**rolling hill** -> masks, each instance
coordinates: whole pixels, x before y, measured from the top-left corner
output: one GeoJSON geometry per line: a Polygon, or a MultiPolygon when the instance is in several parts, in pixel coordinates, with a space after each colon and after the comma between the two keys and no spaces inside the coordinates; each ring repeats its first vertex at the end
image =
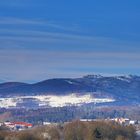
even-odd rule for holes
{"type": "Polygon", "coordinates": [[[98,75],[88,75],[81,78],[76,78],[74,79],[70,78],[66,78],[50,79],[36,83],[32,84],[16,82],[12,82],[2,83],[0,85],[0,96],[4,97],[7,96],[20,95],[18,96],[29,95],[67,95],[71,93],[85,94],[90,93],[94,95],[99,97],[102,96],[110,96],[118,100],[122,100],[127,102],[131,102],[139,103],[140,101],[140,76],[129,75],[127,76],[110,76],[110,77],[98,75]]]}

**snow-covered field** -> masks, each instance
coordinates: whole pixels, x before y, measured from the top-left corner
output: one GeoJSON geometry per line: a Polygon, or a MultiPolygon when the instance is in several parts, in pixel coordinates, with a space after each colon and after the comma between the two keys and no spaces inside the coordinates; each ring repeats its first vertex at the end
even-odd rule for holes
{"type": "Polygon", "coordinates": [[[25,104],[29,104],[27,105],[30,106],[30,102],[33,103],[37,104],[38,107],[46,107],[44,106],[57,107],[70,106],[74,105],[78,106],[89,103],[102,103],[113,102],[116,100],[109,98],[95,98],[88,94],[89,95],[83,95],[69,94],[71,95],[61,96],[50,95],[34,96],[18,96],[7,98],[0,98],[0,108],[6,108],[15,107],[19,107],[19,103],[20,105],[20,107],[24,107],[25,104]]]}

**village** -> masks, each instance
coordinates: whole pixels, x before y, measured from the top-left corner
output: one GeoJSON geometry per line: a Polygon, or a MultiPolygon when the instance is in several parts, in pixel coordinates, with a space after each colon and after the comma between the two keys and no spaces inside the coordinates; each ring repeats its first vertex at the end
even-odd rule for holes
{"type": "MultiPolygon", "coordinates": [[[[7,121],[5,122],[0,122],[0,127],[4,127],[11,131],[20,131],[30,129],[37,126],[45,126],[49,125],[47,126],[54,125],[59,125],[59,123],[45,122],[40,123],[42,124],[35,125],[30,123],[24,122],[13,122],[7,121]]],[[[127,126],[131,125],[135,127],[138,132],[140,129],[140,121],[138,120],[132,120],[128,118],[113,118],[111,119],[79,119],[80,122],[103,122],[101,121],[106,122],[112,122],[125,126],[127,126]]],[[[64,124],[71,123],[69,122],[64,122],[64,124]]]]}
{"type": "Polygon", "coordinates": [[[128,118],[114,118],[110,119],[80,119],[80,121],[85,121],[83,122],[88,121],[88,122],[93,121],[100,121],[111,122],[115,122],[122,125],[135,125],[140,124],[140,121],[136,120],[132,120],[128,118]]]}
{"type": "Polygon", "coordinates": [[[33,127],[34,126],[30,123],[22,122],[11,122],[7,121],[5,122],[1,122],[0,125],[2,127],[4,127],[12,131],[19,131],[28,129],[33,127]]]}

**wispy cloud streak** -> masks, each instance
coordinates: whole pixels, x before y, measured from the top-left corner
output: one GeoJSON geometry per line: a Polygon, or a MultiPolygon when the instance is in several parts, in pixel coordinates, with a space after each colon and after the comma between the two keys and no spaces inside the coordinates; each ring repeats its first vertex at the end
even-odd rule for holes
{"type": "MultiPolygon", "coordinates": [[[[47,27],[57,29],[64,31],[79,31],[77,26],[73,25],[69,26],[64,25],[64,24],[62,25],[59,23],[47,20],[37,19],[29,19],[21,18],[5,17],[1,17],[0,20],[0,25],[5,25],[6,27],[10,25],[13,25],[18,26],[16,25],[24,26],[28,26],[26,25],[30,26],[34,26],[38,27],[36,26],[43,27],[47,27]]],[[[19,27],[15,28],[18,29],[18,28],[19,27]]]]}
{"type": "Polygon", "coordinates": [[[43,79],[55,77],[77,77],[81,75],[95,73],[109,73],[107,74],[129,73],[134,72],[140,70],[140,54],[139,56],[140,48],[140,42],[128,41],[121,40],[113,38],[101,36],[91,36],[83,34],[78,34],[77,30],[73,27],[64,27],[60,25],[48,22],[49,21],[35,20],[22,19],[14,18],[1,18],[0,22],[0,75],[1,79],[6,79],[12,81],[30,81],[34,79],[38,81],[43,79]],[[76,32],[69,32],[71,28],[76,32]],[[51,30],[50,27],[54,29],[56,30],[51,30]],[[46,28],[40,28],[40,26],[44,27],[46,28]]]}

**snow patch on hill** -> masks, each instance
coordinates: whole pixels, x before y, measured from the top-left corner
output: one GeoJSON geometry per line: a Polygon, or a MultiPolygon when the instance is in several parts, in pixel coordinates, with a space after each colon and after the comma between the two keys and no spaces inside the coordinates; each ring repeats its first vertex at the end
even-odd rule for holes
{"type": "Polygon", "coordinates": [[[19,107],[18,105],[20,104],[20,107],[25,107],[27,103],[29,106],[30,104],[30,102],[35,102],[36,108],[37,106],[40,107],[56,107],[73,106],[79,106],[84,104],[93,103],[101,103],[114,102],[115,100],[111,98],[95,98],[88,94],[89,95],[83,95],[69,94],[71,95],[62,96],[50,95],[34,96],[22,96],[6,98],[0,98],[0,108],[4,108],[19,107]]]}

